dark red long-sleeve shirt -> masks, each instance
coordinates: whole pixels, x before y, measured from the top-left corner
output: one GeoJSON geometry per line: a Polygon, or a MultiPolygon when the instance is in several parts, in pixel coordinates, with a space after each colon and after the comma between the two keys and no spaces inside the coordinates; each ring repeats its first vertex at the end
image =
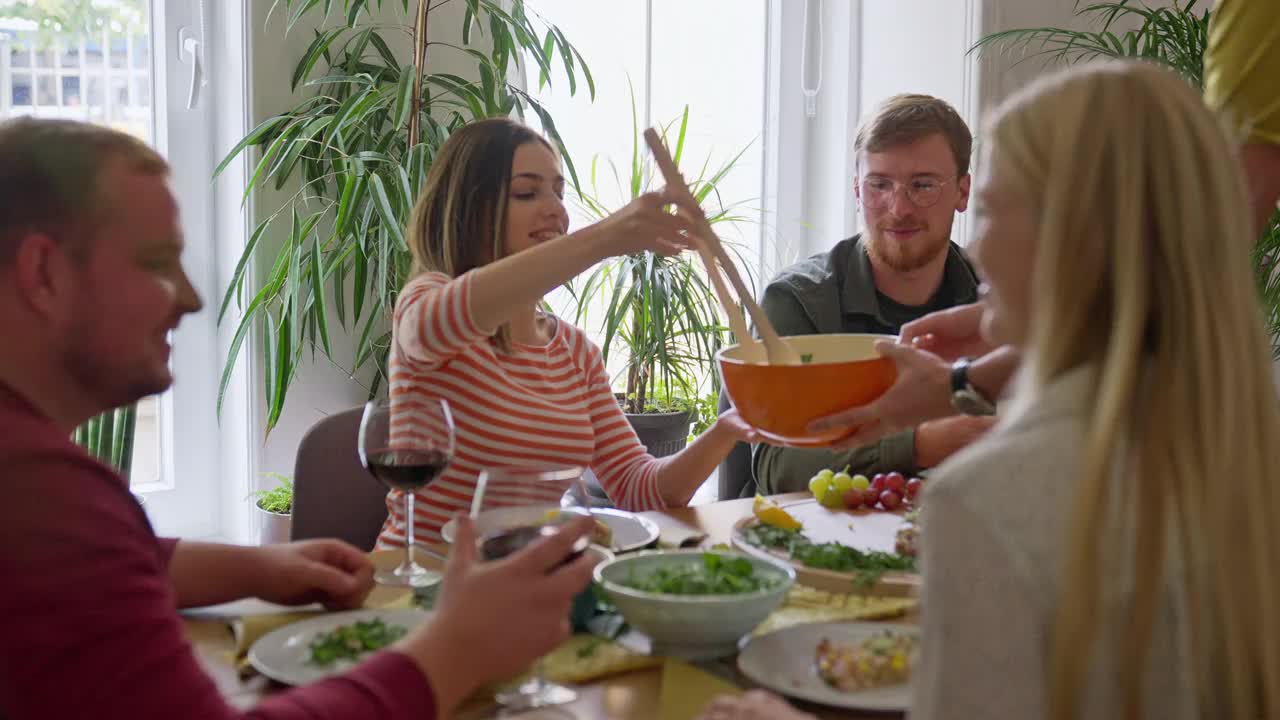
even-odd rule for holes
{"type": "Polygon", "coordinates": [[[185,636],[167,566],[177,541],[158,539],[120,476],[79,449],[54,424],[13,391],[0,384],[0,717],[15,720],[34,718],[115,720],[260,718],[264,720],[382,719],[427,720],[436,716],[430,684],[410,659],[398,653],[380,652],[344,676],[272,696],[246,714],[228,705],[200,666],[185,636]]]}

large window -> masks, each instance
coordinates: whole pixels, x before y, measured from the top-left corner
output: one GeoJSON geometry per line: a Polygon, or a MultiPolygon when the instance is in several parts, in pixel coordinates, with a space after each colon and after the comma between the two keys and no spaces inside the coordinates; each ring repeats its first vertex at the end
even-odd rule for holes
{"type": "MultiPolygon", "coordinates": [[[[153,3],[145,0],[0,0],[0,119],[19,116],[74,119],[112,126],[149,142],[171,161],[173,183],[183,214],[187,250],[184,261],[197,288],[208,302],[214,290],[212,237],[209,230],[211,150],[207,104],[191,93],[190,83],[202,84],[186,65],[196,61],[198,54],[176,47],[179,36],[203,40],[204,25],[198,0],[175,0],[153,3]]],[[[208,311],[186,320],[175,334],[172,364],[179,383],[169,393],[139,403],[131,477],[132,490],[145,497],[148,514],[161,532],[194,536],[217,534],[217,428],[212,410],[212,384],[216,379],[216,333],[208,311]]]]}
{"type": "MultiPolygon", "coordinates": [[[[762,209],[764,163],[767,0],[639,0],[632,2],[600,2],[596,0],[533,0],[530,6],[563,29],[590,65],[597,92],[593,103],[583,87],[572,97],[563,73],[552,73],[550,86],[539,89],[538,66],[527,62],[529,90],[551,111],[585,188],[605,209],[619,209],[627,200],[633,140],[633,118],[639,129],[679,122],[687,106],[689,114],[682,166],[686,178],[696,177],[705,162],[712,169],[741,153],[731,172],[719,184],[722,203],[736,205],[745,222],[718,224],[718,235],[736,245],[758,285],[763,244],[773,242],[772,221],[762,209]]],[[[570,193],[571,227],[580,227],[591,220],[570,193]]],[[[563,315],[572,300],[564,293],[554,294],[549,300],[563,315]]],[[[610,370],[617,375],[623,358],[610,356],[610,370]]],[[[588,331],[599,325],[587,322],[588,331]]]]}

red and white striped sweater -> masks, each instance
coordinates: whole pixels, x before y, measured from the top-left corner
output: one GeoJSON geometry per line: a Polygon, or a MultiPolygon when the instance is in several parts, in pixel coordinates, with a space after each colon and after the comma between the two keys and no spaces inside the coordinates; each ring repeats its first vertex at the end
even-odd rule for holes
{"type": "MultiPolygon", "coordinates": [[[[559,319],[554,338],[545,347],[514,343],[511,355],[502,353],[488,340],[495,330],[478,327],[469,310],[470,274],[453,279],[442,273],[426,273],[409,282],[397,301],[389,364],[394,436],[399,418],[410,418],[415,402],[428,398],[443,398],[449,402],[456,428],[455,458],[441,478],[417,493],[415,501],[415,538],[425,542],[441,542],[440,529],[455,513],[468,511],[479,471],[485,467],[590,467],[613,502],[620,508],[636,511],[665,508],[655,482],[659,461],[646,452],[615,400],[600,350],[577,328],[559,319]]],[[[404,546],[404,492],[392,490],[387,497],[389,516],[379,537],[379,547],[404,546]]]]}

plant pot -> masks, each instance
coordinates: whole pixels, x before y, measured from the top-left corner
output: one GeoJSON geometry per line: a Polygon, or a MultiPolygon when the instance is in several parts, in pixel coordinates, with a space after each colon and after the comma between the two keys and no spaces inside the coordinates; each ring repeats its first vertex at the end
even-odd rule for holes
{"type": "Polygon", "coordinates": [[[284,514],[269,512],[255,505],[259,522],[259,545],[265,545],[290,542],[291,530],[291,514],[284,514]]]}
{"type": "Polygon", "coordinates": [[[653,457],[662,457],[675,454],[686,446],[692,418],[689,411],[680,412],[635,414],[627,413],[626,417],[639,437],[641,442],[653,457]]]}

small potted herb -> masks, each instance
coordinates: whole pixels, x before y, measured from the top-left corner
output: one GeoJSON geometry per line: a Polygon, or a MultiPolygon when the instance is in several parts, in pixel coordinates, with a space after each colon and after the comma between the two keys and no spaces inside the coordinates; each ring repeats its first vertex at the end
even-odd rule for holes
{"type": "Polygon", "coordinates": [[[290,541],[293,486],[291,479],[276,473],[265,473],[278,481],[277,485],[271,488],[257,491],[251,495],[255,500],[255,506],[259,512],[259,544],[281,543],[290,541]]]}

